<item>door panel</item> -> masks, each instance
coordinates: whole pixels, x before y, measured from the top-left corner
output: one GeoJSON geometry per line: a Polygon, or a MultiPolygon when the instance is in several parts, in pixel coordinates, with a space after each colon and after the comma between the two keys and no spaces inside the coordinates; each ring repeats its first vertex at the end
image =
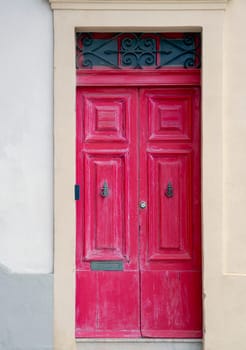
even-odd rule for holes
{"type": "Polygon", "coordinates": [[[161,93],[156,94],[156,91],[149,90],[145,97],[145,104],[149,128],[149,140],[170,141],[190,141],[192,136],[192,96],[188,93],[186,89],[165,89],[165,93],[159,94],[161,93]]]}
{"type": "Polygon", "coordinates": [[[201,337],[201,292],[201,277],[199,271],[180,271],[166,270],[164,271],[143,271],[141,275],[142,311],[141,329],[143,337],[183,338],[197,338],[201,337]]]}
{"type": "Polygon", "coordinates": [[[191,259],[192,233],[191,224],[192,226],[191,187],[190,181],[191,175],[191,150],[172,149],[165,152],[167,153],[157,152],[148,153],[149,194],[149,208],[148,217],[149,227],[148,231],[149,261],[176,260],[175,263],[179,260],[191,259]]]}
{"type": "Polygon", "coordinates": [[[76,281],[77,288],[76,295],[76,337],[107,337],[111,338],[118,337],[140,337],[139,310],[139,276],[138,271],[78,271],[76,281]]]}
{"type": "Polygon", "coordinates": [[[117,96],[115,93],[111,96],[106,93],[105,95],[100,94],[100,96],[95,94],[84,94],[83,96],[84,122],[84,126],[85,142],[94,142],[99,141],[103,142],[114,141],[126,141],[126,128],[127,119],[129,116],[129,98],[130,98],[128,94],[117,96]]]}
{"type": "Polygon", "coordinates": [[[85,175],[85,230],[86,234],[85,241],[85,258],[88,260],[96,260],[94,259],[105,260],[124,259],[126,251],[125,243],[126,239],[125,235],[127,232],[125,212],[125,191],[124,187],[126,170],[125,172],[126,154],[92,154],[90,153],[85,155],[85,167],[87,171],[85,175]]]}

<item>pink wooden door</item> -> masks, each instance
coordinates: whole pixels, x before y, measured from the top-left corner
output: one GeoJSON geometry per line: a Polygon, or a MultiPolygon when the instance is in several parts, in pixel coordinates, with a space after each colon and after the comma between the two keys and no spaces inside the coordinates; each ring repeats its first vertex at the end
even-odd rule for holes
{"type": "Polygon", "coordinates": [[[140,113],[141,117],[140,144],[140,198],[147,202],[148,206],[147,210],[142,210],[140,215],[141,223],[140,237],[141,247],[140,265],[141,275],[141,334],[145,337],[157,337],[186,338],[201,337],[201,262],[200,221],[200,123],[199,88],[149,88],[140,90],[140,113]]]}
{"type": "Polygon", "coordinates": [[[77,203],[76,320],[76,337],[201,337],[201,275],[200,210],[200,122],[199,89],[194,87],[181,88],[88,87],[77,89],[77,182],[80,186],[81,196],[77,203]],[[140,209],[141,200],[144,207],[140,209]]]}
{"type": "Polygon", "coordinates": [[[81,187],[81,198],[77,203],[77,294],[76,337],[140,337],[140,302],[138,247],[138,180],[136,163],[137,159],[137,89],[109,88],[84,88],[77,91],[77,182],[81,187]]]}

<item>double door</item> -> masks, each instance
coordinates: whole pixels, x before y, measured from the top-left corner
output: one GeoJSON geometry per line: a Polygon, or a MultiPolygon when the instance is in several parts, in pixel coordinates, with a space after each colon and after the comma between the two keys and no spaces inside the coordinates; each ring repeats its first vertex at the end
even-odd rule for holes
{"type": "Polygon", "coordinates": [[[200,208],[200,91],[198,86],[169,86],[165,87],[77,87],[77,183],[80,187],[80,198],[77,202],[76,281],[76,337],[149,337],[196,338],[202,336],[201,291],[201,239],[200,208]]]}

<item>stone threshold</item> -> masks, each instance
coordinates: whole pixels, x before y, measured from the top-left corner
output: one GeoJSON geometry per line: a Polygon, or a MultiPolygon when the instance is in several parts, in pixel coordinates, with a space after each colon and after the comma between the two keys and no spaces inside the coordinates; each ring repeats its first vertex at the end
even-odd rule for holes
{"type": "Polygon", "coordinates": [[[132,338],[134,339],[126,338],[120,338],[115,339],[109,338],[81,338],[76,340],[76,349],[79,350],[202,350],[203,346],[203,342],[202,339],[170,339],[148,338],[132,338]]]}

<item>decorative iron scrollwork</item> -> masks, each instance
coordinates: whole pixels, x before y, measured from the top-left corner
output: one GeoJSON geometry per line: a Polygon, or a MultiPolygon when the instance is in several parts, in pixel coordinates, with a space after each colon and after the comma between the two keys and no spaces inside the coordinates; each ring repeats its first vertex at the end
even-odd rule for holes
{"type": "Polygon", "coordinates": [[[194,35],[190,34],[185,34],[183,39],[170,40],[163,38],[161,40],[161,45],[162,46],[169,50],[167,55],[161,55],[161,63],[159,67],[164,66],[178,65],[181,61],[184,68],[201,68],[200,40],[200,35],[196,41],[194,35]]]}
{"type": "Polygon", "coordinates": [[[151,33],[76,33],[77,53],[77,69],[109,68],[120,69],[128,68],[139,69],[150,67],[154,69],[159,69],[165,66],[181,66],[185,68],[200,68],[201,64],[200,41],[200,34],[196,33],[186,34],[179,34],[151,33]]]}
{"type": "Polygon", "coordinates": [[[117,55],[113,52],[117,52],[118,44],[117,39],[122,34],[118,33],[113,34],[111,37],[106,36],[106,38],[96,37],[91,33],[77,33],[77,68],[93,68],[94,66],[98,67],[105,67],[118,68],[118,59],[117,55]]]}

